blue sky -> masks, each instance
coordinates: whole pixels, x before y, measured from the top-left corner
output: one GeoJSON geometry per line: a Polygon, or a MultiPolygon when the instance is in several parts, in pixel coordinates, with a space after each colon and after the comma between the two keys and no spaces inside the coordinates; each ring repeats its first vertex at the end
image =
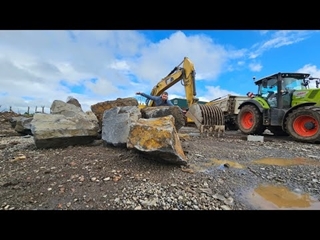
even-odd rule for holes
{"type": "MultiPolygon", "coordinates": [[[[113,100],[119,98],[136,97],[135,92],[139,91],[150,93],[153,87],[187,56],[193,62],[196,70],[196,80],[197,96],[200,100],[207,101],[229,94],[244,95],[249,91],[256,92],[256,87],[253,82],[253,77],[259,78],[279,72],[302,72],[309,73],[314,77],[320,77],[320,31],[306,30],[302,31],[230,30],[136,30],[85,30],[81,31],[49,30],[15,30],[9,31],[0,29],[0,111],[8,110],[10,105],[15,112],[25,112],[29,105],[31,113],[37,107],[45,106],[45,111],[50,112],[49,108],[54,100],[66,101],[70,96],[78,99],[84,111],[90,110],[90,106],[99,102],[113,100]]],[[[185,97],[183,87],[179,82],[168,90],[170,98],[185,97]]],[[[144,102],[145,98],[139,97],[138,100],[144,102]]]]}

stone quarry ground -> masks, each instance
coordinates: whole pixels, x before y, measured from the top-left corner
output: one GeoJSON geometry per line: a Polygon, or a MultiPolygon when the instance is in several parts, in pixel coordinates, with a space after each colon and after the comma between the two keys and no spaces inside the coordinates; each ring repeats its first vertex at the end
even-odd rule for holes
{"type": "Polygon", "coordinates": [[[0,209],[5,210],[249,210],[272,209],[319,209],[320,189],[320,145],[296,142],[287,137],[276,137],[265,134],[263,142],[255,141],[248,141],[246,136],[236,131],[227,131],[225,135],[220,137],[201,137],[195,128],[184,127],[180,130],[181,142],[188,160],[188,166],[180,166],[169,164],[160,159],[151,158],[137,151],[105,145],[102,140],[98,139],[90,145],[82,146],[72,146],[61,149],[37,149],[34,144],[33,136],[17,134],[10,126],[8,112],[0,116],[0,209]]]}

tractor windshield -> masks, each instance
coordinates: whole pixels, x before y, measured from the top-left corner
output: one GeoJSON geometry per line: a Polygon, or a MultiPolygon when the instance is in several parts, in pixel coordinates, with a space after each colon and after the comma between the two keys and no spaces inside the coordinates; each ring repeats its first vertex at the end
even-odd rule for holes
{"type": "MultiPolygon", "coordinates": [[[[289,91],[296,90],[300,90],[306,87],[302,84],[304,83],[303,79],[291,78],[287,77],[289,78],[283,78],[282,83],[282,89],[291,92],[289,91]]],[[[305,81],[307,81],[306,79],[305,81]]]]}
{"type": "MultiPolygon", "coordinates": [[[[306,84],[308,80],[306,80],[299,78],[300,79],[296,78],[286,77],[282,79],[282,91],[285,92],[290,92],[294,90],[299,90],[307,88],[305,87],[307,86],[303,84],[306,84]]],[[[268,80],[265,84],[261,84],[259,89],[259,93],[262,97],[267,98],[269,98],[271,94],[275,94],[278,92],[277,85],[277,79],[275,78],[271,78],[273,79],[268,79],[268,80]]]]}
{"type": "Polygon", "coordinates": [[[268,79],[268,81],[263,84],[260,85],[259,91],[259,95],[266,99],[270,97],[270,95],[276,94],[277,92],[277,79],[275,78],[271,78],[273,79],[268,79]]]}

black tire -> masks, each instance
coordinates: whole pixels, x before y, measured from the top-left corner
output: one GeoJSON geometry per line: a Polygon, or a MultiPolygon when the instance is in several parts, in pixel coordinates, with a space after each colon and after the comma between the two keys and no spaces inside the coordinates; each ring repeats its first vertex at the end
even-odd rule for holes
{"type": "Polygon", "coordinates": [[[235,123],[226,123],[226,129],[233,131],[240,129],[239,128],[237,124],[235,123]]]}
{"type": "Polygon", "coordinates": [[[244,105],[240,110],[237,117],[237,123],[240,131],[245,134],[256,134],[261,135],[267,127],[263,126],[262,115],[259,110],[255,106],[251,105],[244,105]]]}
{"type": "Polygon", "coordinates": [[[287,131],[292,138],[298,141],[304,142],[308,142],[312,143],[320,141],[320,108],[312,106],[305,106],[307,107],[302,107],[292,111],[288,116],[286,120],[286,127],[287,131]]]}

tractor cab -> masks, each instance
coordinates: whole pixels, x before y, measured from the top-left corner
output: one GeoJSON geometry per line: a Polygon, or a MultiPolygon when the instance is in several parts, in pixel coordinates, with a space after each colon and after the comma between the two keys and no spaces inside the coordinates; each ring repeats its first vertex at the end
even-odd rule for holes
{"type": "Polygon", "coordinates": [[[248,100],[241,103],[237,117],[237,124],[241,132],[247,134],[262,134],[266,129],[270,130],[273,134],[278,136],[289,135],[295,140],[305,142],[320,142],[320,89],[313,85],[312,80],[320,80],[316,78],[310,78],[310,74],[300,73],[277,73],[260,79],[254,82],[258,87],[258,93],[248,100]]]}
{"type": "Polygon", "coordinates": [[[255,81],[255,83],[258,87],[258,92],[257,96],[264,98],[268,103],[271,108],[275,108],[276,107],[281,109],[286,108],[291,108],[292,93],[296,90],[300,90],[308,88],[308,82],[307,78],[311,75],[304,73],[277,73],[272,75],[265,77],[255,81]]]}

